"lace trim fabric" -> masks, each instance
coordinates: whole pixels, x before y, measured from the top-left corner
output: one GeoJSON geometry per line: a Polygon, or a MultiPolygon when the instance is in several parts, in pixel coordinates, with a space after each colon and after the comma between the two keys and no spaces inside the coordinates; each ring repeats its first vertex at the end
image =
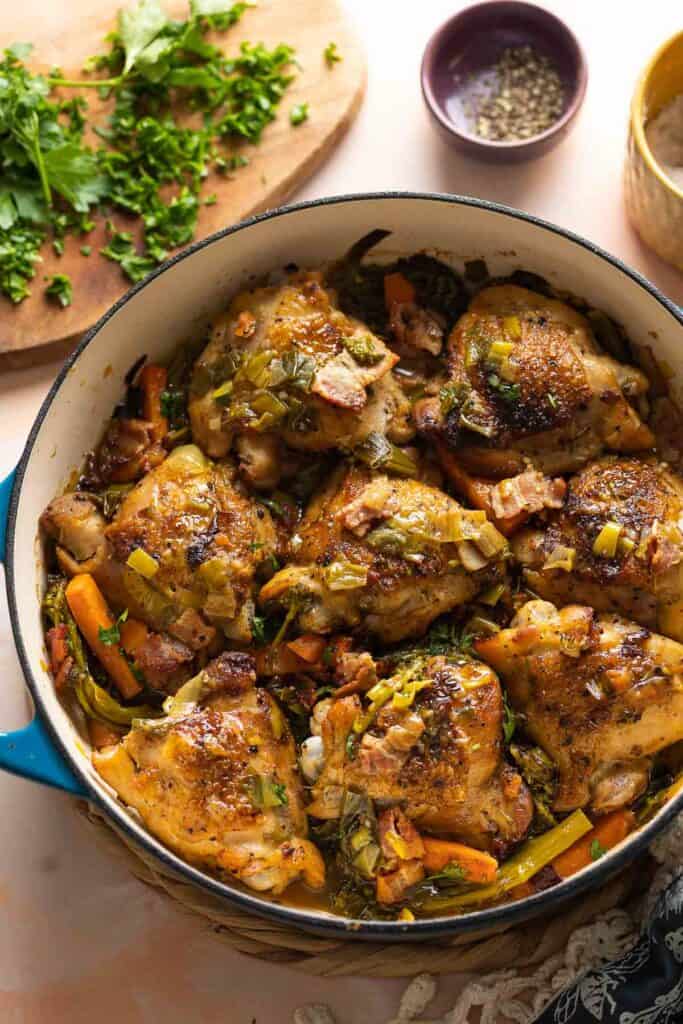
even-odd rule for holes
{"type": "MultiPolygon", "coordinates": [[[[396,1016],[387,1022],[377,1020],[367,1024],[532,1024],[565,1024],[598,1021],[619,1024],[675,1024],[683,1019],[683,927],[675,927],[683,916],[683,814],[651,846],[650,851],[658,866],[649,889],[631,913],[613,909],[572,934],[564,951],[552,957],[534,971],[525,973],[512,969],[491,973],[467,984],[450,1010],[438,1018],[423,1016],[437,994],[437,981],[425,973],[414,978],[404,993],[396,1016]],[[632,1006],[628,994],[637,991],[642,999],[646,984],[637,976],[652,960],[651,971],[660,987],[653,986],[651,1004],[643,1007],[632,1006]]],[[[295,1011],[293,1024],[338,1024],[327,1006],[310,1005],[295,1011]]]]}

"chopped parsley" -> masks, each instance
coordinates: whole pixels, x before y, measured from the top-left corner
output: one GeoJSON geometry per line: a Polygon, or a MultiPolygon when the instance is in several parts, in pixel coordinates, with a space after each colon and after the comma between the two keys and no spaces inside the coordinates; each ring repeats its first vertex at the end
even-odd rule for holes
{"type": "Polygon", "coordinates": [[[59,303],[62,307],[66,307],[70,305],[73,297],[71,280],[66,274],[57,274],[52,277],[49,284],[46,288],[46,294],[55,301],[59,303]]]}
{"type": "Polygon", "coordinates": [[[597,861],[609,851],[602,845],[598,839],[594,839],[591,843],[590,848],[590,856],[593,861],[597,861]]]}
{"type": "Polygon", "coordinates": [[[331,41],[324,50],[323,53],[324,59],[328,67],[333,68],[335,64],[339,62],[343,59],[338,51],[337,44],[331,41]]]}
{"type": "MultiPolygon", "coordinates": [[[[157,0],[143,0],[119,11],[116,30],[107,36],[107,51],[86,61],[84,77],[68,80],[55,68],[47,75],[32,74],[22,63],[32,50],[30,44],[17,43],[5,50],[0,66],[0,151],[3,155],[0,183],[0,290],[15,304],[28,297],[43,243],[49,242],[60,256],[66,234],[89,232],[95,225],[89,214],[108,210],[138,217],[142,230],[140,240],[112,225],[102,254],[119,265],[127,279],[137,282],[166,257],[170,251],[189,242],[196,232],[199,207],[216,202],[213,193],[202,199],[200,193],[212,166],[225,173],[247,163],[246,157],[225,151],[234,142],[258,143],[265,127],[276,117],[278,107],[293,77],[294,50],[283,42],[273,47],[243,42],[235,55],[227,56],[207,38],[208,31],[225,31],[235,24],[251,4],[226,0],[191,0],[185,20],[170,19],[157,0]],[[67,100],[52,99],[53,88],[96,89],[114,102],[108,122],[93,127],[102,144],[93,149],[84,143],[88,104],[83,94],[67,100]],[[199,125],[185,127],[188,112],[202,115],[199,125]]],[[[70,290],[58,274],[48,287],[48,294],[65,306],[71,301],[70,290]]],[[[299,124],[309,114],[306,103],[292,109],[291,124],[299,124]]],[[[91,255],[91,246],[81,246],[83,256],[91,255]]]]}
{"type": "Polygon", "coordinates": [[[121,638],[120,631],[120,626],[128,619],[128,611],[126,608],[111,627],[105,628],[100,626],[98,632],[99,640],[107,646],[112,646],[120,643],[121,638]]]}
{"type": "Polygon", "coordinates": [[[86,257],[90,256],[93,248],[89,245],[82,245],[80,249],[81,254],[86,257]]]}
{"type": "Polygon", "coordinates": [[[308,120],[309,114],[309,103],[300,103],[293,107],[290,112],[290,123],[296,127],[308,120]]]}
{"type": "Polygon", "coordinates": [[[549,404],[553,409],[557,409],[559,404],[556,396],[552,392],[548,392],[546,396],[549,404]]]}

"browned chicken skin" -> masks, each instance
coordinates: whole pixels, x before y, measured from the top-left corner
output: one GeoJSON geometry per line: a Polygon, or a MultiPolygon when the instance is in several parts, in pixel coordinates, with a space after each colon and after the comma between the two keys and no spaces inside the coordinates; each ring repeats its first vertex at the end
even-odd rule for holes
{"type": "Polygon", "coordinates": [[[529,459],[535,468],[549,474],[572,471],[606,450],[630,452],[651,449],[655,443],[653,435],[624,396],[636,397],[647,390],[647,378],[633,367],[625,367],[598,351],[587,320],[567,305],[511,284],[489,287],[479,293],[454,328],[448,343],[449,385],[441,398],[426,399],[415,407],[416,422],[423,433],[440,437],[458,450],[458,458],[468,471],[495,478],[510,477],[524,470],[529,459]]]}
{"type": "Polygon", "coordinates": [[[582,602],[600,611],[617,611],[650,628],[655,628],[679,641],[683,641],[683,481],[664,464],[657,461],[622,457],[607,457],[592,463],[570,480],[565,506],[560,512],[550,514],[547,527],[525,531],[512,541],[515,558],[525,567],[525,578],[530,589],[542,597],[557,603],[582,602]],[[594,553],[593,545],[608,521],[621,528],[614,557],[594,553]],[[563,548],[570,549],[565,568],[551,568],[554,552],[561,557],[563,548]]]}
{"type": "Polygon", "coordinates": [[[322,738],[322,770],[313,788],[309,814],[321,818],[337,818],[345,789],[365,794],[381,804],[399,805],[421,830],[439,833],[500,854],[525,836],[532,818],[531,797],[517,772],[504,762],[502,738],[503,702],[499,681],[486,665],[456,656],[419,657],[398,670],[386,684],[400,690],[416,680],[425,684],[408,708],[395,708],[391,697],[360,736],[354,731],[354,724],[363,719],[364,710],[358,695],[327,701],[315,708],[314,729],[322,738]]]}
{"type": "Polygon", "coordinates": [[[252,586],[256,566],[275,551],[276,535],[269,513],[234,487],[231,466],[209,462],[195,445],[175,449],[160,466],[146,475],[126,496],[109,526],[89,497],[73,494],[54,500],[42,515],[42,526],[59,542],[58,557],[67,573],[91,572],[113,607],[129,609],[131,617],[141,619],[158,632],[168,631],[194,648],[205,646],[218,629],[233,639],[250,640],[253,609],[252,586]],[[147,578],[126,564],[136,550],[141,550],[157,563],[157,569],[147,578]]]}
{"type": "MultiPolygon", "coordinates": [[[[336,309],[334,293],[322,286],[319,273],[295,275],[288,283],[240,293],[233,301],[228,311],[214,322],[210,342],[195,365],[189,407],[194,439],[206,453],[217,458],[229,453],[234,441],[248,432],[252,438],[246,448],[257,446],[256,434],[273,431],[292,448],[316,451],[352,447],[375,431],[399,443],[411,437],[410,406],[390,371],[399,358],[367,326],[336,309]]],[[[270,451],[269,472],[264,471],[264,448],[259,449],[260,470],[272,480],[277,468],[277,451],[270,451]]],[[[238,454],[252,467],[255,458],[238,443],[238,454]]]]}
{"type": "Polygon", "coordinates": [[[180,692],[167,718],[137,722],[122,741],[93,755],[94,766],[127,805],[137,810],[150,831],[180,855],[199,868],[234,877],[256,891],[278,894],[299,877],[316,889],[324,884],[324,866],[317,848],[306,838],[307,826],[293,740],[279,708],[267,692],[256,688],[253,661],[247,654],[223,654],[186,686],[191,693],[180,692]]]}
{"type": "Polygon", "coordinates": [[[434,618],[472,598],[481,587],[502,571],[506,542],[481,512],[468,511],[440,490],[416,481],[393,478],[363,469],[342,467],[313,501],[297,531],[293,561],[273,577],[260,592],[260,602],[299,603],[298,623],[302,629],[325,633],[342,626],[361,627],[389,642],[422,634],[434,618]]]}
{"type": "Polygon", "coordinates": [[[514,708],[523,715],[525,730],[559,767],[559,785],[553,808],[560,813],[587,806],[599,815],[631,803],[646,789],[653,755],[683,738],[683,646],[615,615],[596,615],[591,608],[572,604],[559,611],[550,602],[530,601],[519,611],[510,628],[475,644],[478,654],[501,675],[514,708]]]}

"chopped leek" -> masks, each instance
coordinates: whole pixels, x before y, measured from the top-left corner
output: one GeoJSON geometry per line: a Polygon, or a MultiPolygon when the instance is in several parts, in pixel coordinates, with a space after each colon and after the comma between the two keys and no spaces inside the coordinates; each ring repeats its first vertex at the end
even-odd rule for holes
{"type": "Polygon", "coordinates": [[[635,541],[628,536],[622,535],[619,539],[617,547],[619,554],[627,555],[631,553],[635,547],[635,541]]]}
{"type": "Polygon", "coordinates": [[[214,401],[220,404],[226,404],[226,400],[228,400],[233,391],[234,385],[231,380],[227,380],[211,393],[214,401]]]}
{"type": "Polygon", "coordinates": [[[222,591],[226,586],[230,578],[230,571],[228,565],[220,558],[214,557],[200,564],[198,570],[198,574],[203,582],[210,591],[222,591]]]}
{"type": "Polygon", "coordinates": [[[522,335],[521,324],[519,318],[514,315],[510,316],[503,317],[503,328],[508,336],[516,340],[520,339],[522,335]]]}
{"type": "Polygon", "coordinates": [[[265,388],[271,383],[271,378],[269,367],[275,356],[274,352],[270,350],[266,350],[250,356],[244,361],[235,375],[234,380],[235,383],[246,381],[258,387],[265,388]]]}
{"type": "Polygon", "coordinates": [[[399,709],[406,709],[411,707],[418,692],[431,685],[430,680],[415,680],[405,684],[400,691],[394,693],[392,700],[392,707],[399,709]]]}
{"type": "Polygon", "coordinates": [[[126,564],[137,573],[147,579],[153,578],[158,571],[159,566],[157,561],[143,549],[138,547],[132,551],[127,560],[126,564]]]}
{"type": "Polygon", "coordinates": [[[507,543],[505,539],[498,531],[492,523],[486,521],[481,524],[477,535],[474,540],[478,548],[487,559],[493,557],[507,548],[507,543]]]}
{"type": "Polygon", "coordinates": [[[330,590],[335,591],[355,589],[365,586],[367,579],[367,566],[350,562],[346,560],[339,560],[330,564],[325,571],[325,582],[330,590]]]}
{"type": "Polygon", "coordinates": [[[135,719],[144,719],[157,717],[161,714],[159,710],[146,705],[128,706],[122,705],[103,688],[98,685],[89,673],[83,672],[78,674],[74,687],[75,693],[79,703],[87,715],[108,724],[124,726],[130,726],[135,719]]]}
{"type": "Polygon", "coordinates": [[[593,551],[595,555],[608,558],[613,558],[617,551],[617,547],[622,529],[621,525],[613,521],[609,521],[602,527],[593,544],[593,551]]]}
{"type": "Polygon", "coordinates": [[[355,457],[366,465],[373,469],[381,468],[397,475],[413,478],[417,476],[418,468],[413,459],[379,433],[373,430],[354,450],[355,457]]]}
{"type": "Polygon", "coordinates": [[[392,695],[394,690],[390,683],[381,679],[371,689],[367,691],[367,697],[372,703],[380,706],[387,702],[392,695]]]}
{"type": "Polygon", "coordinates": [[[370,830],[366,826],[362,825],[350,836],[349,843],[353,852],[358,852],[373,841],[373,836],[370,830]]]}
{"type": "Polygon", "coordinates": [[[500,583],[490,587],[479,596],[479,601],[493,608],[497,604],[505,590],[505,583],[500,583]]]}
{"type": "Polygon", "coordinates": [[[542,571],[555,570],[563,570],[571,573],[574,567],[576,552],[574,548],[557,544],[554,547],[542,567],[542,571]]]}
{"type": "Polygon", "coordinates": [[[380,848],[375,842],[371,842],[364,846],[353,860],[353,865],[365,878],[373,878],[380,859],[380,848]]]}
{"type": "Polygon", "coordinates": [[[487,361],[498,364],[507,362],[511,353],[514,349],[513,342],[498,341],[494,341],[489,348],[487,355],[487,361]]]}
{"type": "Polygon", "coordinates": [[[195,475],[206,470],[210,464],[209,461],[198,446],[194,444],[188,444],[176,447],[167,457],[164,463],[165,470],[172,468],[179,474],[188,474],[195,475]]]}

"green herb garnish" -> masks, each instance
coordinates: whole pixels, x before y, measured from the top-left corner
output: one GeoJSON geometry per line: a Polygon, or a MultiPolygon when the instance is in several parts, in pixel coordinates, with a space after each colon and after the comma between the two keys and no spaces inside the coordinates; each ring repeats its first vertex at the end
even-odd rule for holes
{"type": "Polygon", "coordinates": [[[609,851],[602,845],[598,839],[594,839],[590,845],[590,856],[593,861],[597,861],[609,851]]]}
{"type": "Polygon", "coordinates": [[[120,626],[128,619],[128,609],[125,609],[111,627],[107,628],[99,627],[98,634],[100,641],[107,646],[112,646],[120,643],[121,638],[120,633],[120,626]]]}
{"type": "Polygon", "coordinates": [[[290,112],[290,123],[296,127],[308,120],[309,114],[309,103],[300,103],[293,107],[290,112]]]}
{"type": "Polygon", "coordinates": [[[63,307],[66,307],[72,303],[73,294],[71,281],[68,275],[58,274],[52,277],[49,284],[46,289],[46,294],[52,298],[63,307]]]}
{"type": "Polygon", "coordinates": [[[325,61],[328,67],[333,68],[335,64],[339,62],[343,59],[338,51],[337,44],[331,41],[324,50],[323,55],[325,61]]]}

